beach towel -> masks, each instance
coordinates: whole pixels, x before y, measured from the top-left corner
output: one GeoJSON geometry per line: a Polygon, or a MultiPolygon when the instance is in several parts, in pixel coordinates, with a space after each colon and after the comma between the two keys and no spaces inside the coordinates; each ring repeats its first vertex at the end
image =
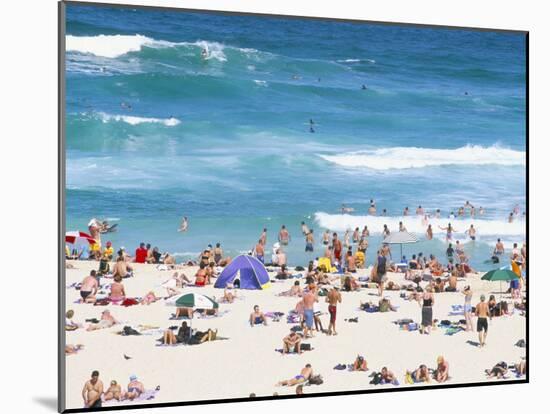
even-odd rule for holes
{"type": "Polygon", "coordinates": [[[140,298],[130,298],[126,297],[120,304],[122,306],[127,307],[137,305],[140,303],[138,299],[142,299],[140,298]]]}
{"type": "Polygon", "coordinates": [[[146,401],[154,399],[156,395],[160,390],[160,385],[156,389],[152,390],[146,390],[138,397],[132,400],[125,400],[119,401],[115,399],[107,401],[102,401],[102,407],[106,407],[126,405],[130,405],[140,401],[146,401]]]}
{"type": "MultiPolygon", "coordinates": [[[[311,347],[308,349],[303,349],[301,345],[300,349],[302,353],[314,350],[316,348],[311,347]]],[[[302,355],[292,351],[289,352],[283,355],[302,355]]],[[[282,348],[278,348],[274,351],[283,354],[283,350],[282,348]]],[[[310,345],[308,344],[300,344],[303,345],[310,345]]]]}

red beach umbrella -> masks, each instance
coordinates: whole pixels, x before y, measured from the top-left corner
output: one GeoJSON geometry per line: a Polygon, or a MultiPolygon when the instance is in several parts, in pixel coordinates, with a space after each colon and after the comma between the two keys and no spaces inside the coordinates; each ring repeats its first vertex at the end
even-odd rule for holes
{"type": "Polygon", "coordinates": [[[66,243],[73,244],[83,244],[87,242],[88,244],[92,245],[96,243],[96,240],[89,235],[89,234],[79,231],[72,231],[66,233],[65,238],[66,243]]]}

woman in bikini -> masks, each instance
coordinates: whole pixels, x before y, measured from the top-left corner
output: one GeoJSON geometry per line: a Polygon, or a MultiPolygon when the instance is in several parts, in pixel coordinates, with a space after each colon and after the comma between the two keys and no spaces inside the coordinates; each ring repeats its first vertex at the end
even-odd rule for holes
{"type": "Polygon", "coordinates": [[[124,285],[120,282],[122,282],[122,278],[120,275],[116,275],[114,279],[114,283],[111,284],[109,298],[111,302],[119,303],[123,301],[125,301],[124,300],[126,296],[124,285]]]}

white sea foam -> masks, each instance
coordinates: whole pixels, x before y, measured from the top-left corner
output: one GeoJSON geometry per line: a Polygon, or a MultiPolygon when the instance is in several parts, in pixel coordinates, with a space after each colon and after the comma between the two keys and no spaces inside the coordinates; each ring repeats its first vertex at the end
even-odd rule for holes
{"type": "Polygon", "coordinates": [[[337,155],[329,155],[319,154],[320,157],[330,162],[344,167],[357,168],[361,167],[377,170],[405,169],[447,165],[525,165],[526,159],[525,152],[500,147],[496,145],[488,147],[468,145],[457,149],[443,149],[408,147],[395,147],[345,153],[337,155]]]}
{"type": "MultiPolygon", "coordinates": [[[[337,60],[337,62],[342,63],[358,63],[362,61],[363,61],[362,59],[348,58],[350,59],[343,59],[337,60]]],[[[374,64],[376,61],[373,59],[364,59],[364,60],[365,61],[374,64]]]]}
{"type": "Polygon", "coordinates": [[[66,50],[69,51],[91,54],[102,57],[115,58],[130,52],[140,51],[143,46],[160,47],[168,47],[173,44],[169,42],[160,41],[141,35],[109,35],[87,36],[80,36],[66,35],[66,50]]]}
{"type": "Polygon", "coordinates": [[[132,125],[136,125],[144,123],[158,123],[162,124],[166,126],[175,126],[181,123],[181,121],[173,117],[164,119],[156,118],[141,117],[126,115],[113,115],[101,112],[99,112],[98,115],[103,122],[106,123],[112,121],[121,122],[125,122],[132,125]]]}
{"type": "MultiPolygon", "coordinates": [[[[425,234],[427,225],[423,223],[421,218],[416,216],[397,217],[365,216],[342,214],[331,214],[324,212],[316,212],[314,216],[316,221],[320,227],[336,231],[344,231],[348,229],[354,229],[358,226],[361,231],[366,224],[372,234],[381,234],[384,224],[387,224],[390,231],[398,231],[399,227],[399,222],[402,221],[407,230],[412,233],[419,234],[425,234]]],[[[498,236],[524,237],[526,233],[526,221],[518,220],[509,224],[506,220],[472,219],[453,219],[441,218],[439,219],[431,218],[428,223],[432,225],[433,235],[440,235],[445,234],[446,230],[439,227],[446,227],[450,221],[456,232],[456,237],[463,238],[467,229],[473,223],[478,235],[482,237],[491,235],[498,236]]]]}
{"type": "Polygon", "coordinates": [[[267,86],[267,82],[262,80],[254,80],[254,84],[255,83],[260,86],[267,86]]]}

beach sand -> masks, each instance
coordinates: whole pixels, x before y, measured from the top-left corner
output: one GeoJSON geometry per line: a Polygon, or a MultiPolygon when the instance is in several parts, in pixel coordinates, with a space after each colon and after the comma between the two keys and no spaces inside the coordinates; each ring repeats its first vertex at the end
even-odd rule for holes
{"type": "MultiPolygon", "coordinates": [[[[66,344],[84,344],[85,348],[74,355],[67,356],[66,371],[66,408],[83,408],[81,390],[93,370],[98,370],[105,387],[114,379],[125,389],[130,375],[135,374],[147,389],[161,388],[154,399],[137,403],[160,403],[249,397],[250,392],[262,396],[295,394],[295,387],[277,387],[276,382],[296,376],[306,363],[311,363],[314,372],[322,375],[324,384],[304,386],[304,393],[329,392],[387,388],[394,389],[393,385],[370,385],[370,373],[386,366],[395,374],[403,388],[405,371],[416,369],[421,363],[435,369],[437,355],[443,355],[450,365],[450,384],[488,382],[484,371],[499,362],[518,363],[526,350],[514,345],[518,340],[526,338],[526,318],[516,310],[513,315],[495,318],[490,321],[486,348],[480,349],[467,342],[478,341],[476,332],[460,332],[450,337],[440,328],[427,335],[401,330],[392,321],[406,317],[420,323],[421,309],[417,302],[406,301],[399,297],[399,291],[386,291],[384,295],[390,297],[392,304],[399,307],[397,312],[369,313],[359,310],[360,301],[378,303],[376,289],[363,289],[357,292],[342,292],[343,303],[338,307],[337,326],[338,335],[330,337],[318,332],[314,338],[302,341],[311,344],[314,350],[297,355],[282,355],[274,350],[282,347],[282,339],[293,325],[286,323],[286,315],[278,322],[269,321],[268,326],[249,327],[248,319],[254,305],[258,304],[263,312],[276,311],[287,313],[294,308],[299,298],[275,296],[294,284],[292,280],[274,283],[266,290],[238,290],[239,298],[232,304],[220,304],[221,317],[204,319],[194,316],[192,328],[204,331],[209,328],[218,330],[218,336],[230,339],[203,343],[196,346],[158,347],[155,339],[162,336],[162,331],[172,325],[181,325],[181,321],[168,320],[175,308],[160,301],[151,305],[121,306],[97,306],[75,303],[80,297],[75,287],[66,289],[67,308],[75,311],[74,322],[86,324],[85,319],[100,318],[102,310],[107,308],[123,324],[91,333],[81,329],[66,333],[66,344]],[[369,372],[338,371],[333,369],[336,364],[351,364],[359,353],[367,359],[369,372]],[[139,324],[156,326],[161,329],[142,336],[122,336],[117,334],[125,324],[136,328],[139,324]],[[345,323],[344,319],[356,317],[359,323],[345,323]]],[[[158,271],[155,265],[134,265],[135,277],[123,280],[128,296],[143,296],[152,289],[158,296],[165,296],[166,290],[159,285],[172,276],[173,271],[158,271]]],[[[437,293],[435,297],[433,319],[457,321],[464,316],[448,316],[452,305],[465,303],[461,293],[437,293]]],[[[500,283],[480,281],[480,274],[459,282],[459,289],[469,283],[474,292],[472,304],[477,304],[481,293],[498,295],[500,283]]],[[[82,280],[98,262],[71,262],[75,269],[67,269],[67,286],[82,280]]],[[[223,297],[223,290],[210,287],[183,287],[182,293],[195,292],[218,298],[223,297]]],[[[327,303],[322,302],[321,307],[325,314],[321,317],[324,329],[328,327],[327,303]]],[[[390,280],[404,284],[402,274],[388,274],[390,280]]],[[[189,267],[183,270],[190,278],[197,268],[189,267]]],[[[361,270],[355,276],[367,275],[369,270],[361,270]]],[[[510,372],[507,379],[516,379],[510,372]]]]}

